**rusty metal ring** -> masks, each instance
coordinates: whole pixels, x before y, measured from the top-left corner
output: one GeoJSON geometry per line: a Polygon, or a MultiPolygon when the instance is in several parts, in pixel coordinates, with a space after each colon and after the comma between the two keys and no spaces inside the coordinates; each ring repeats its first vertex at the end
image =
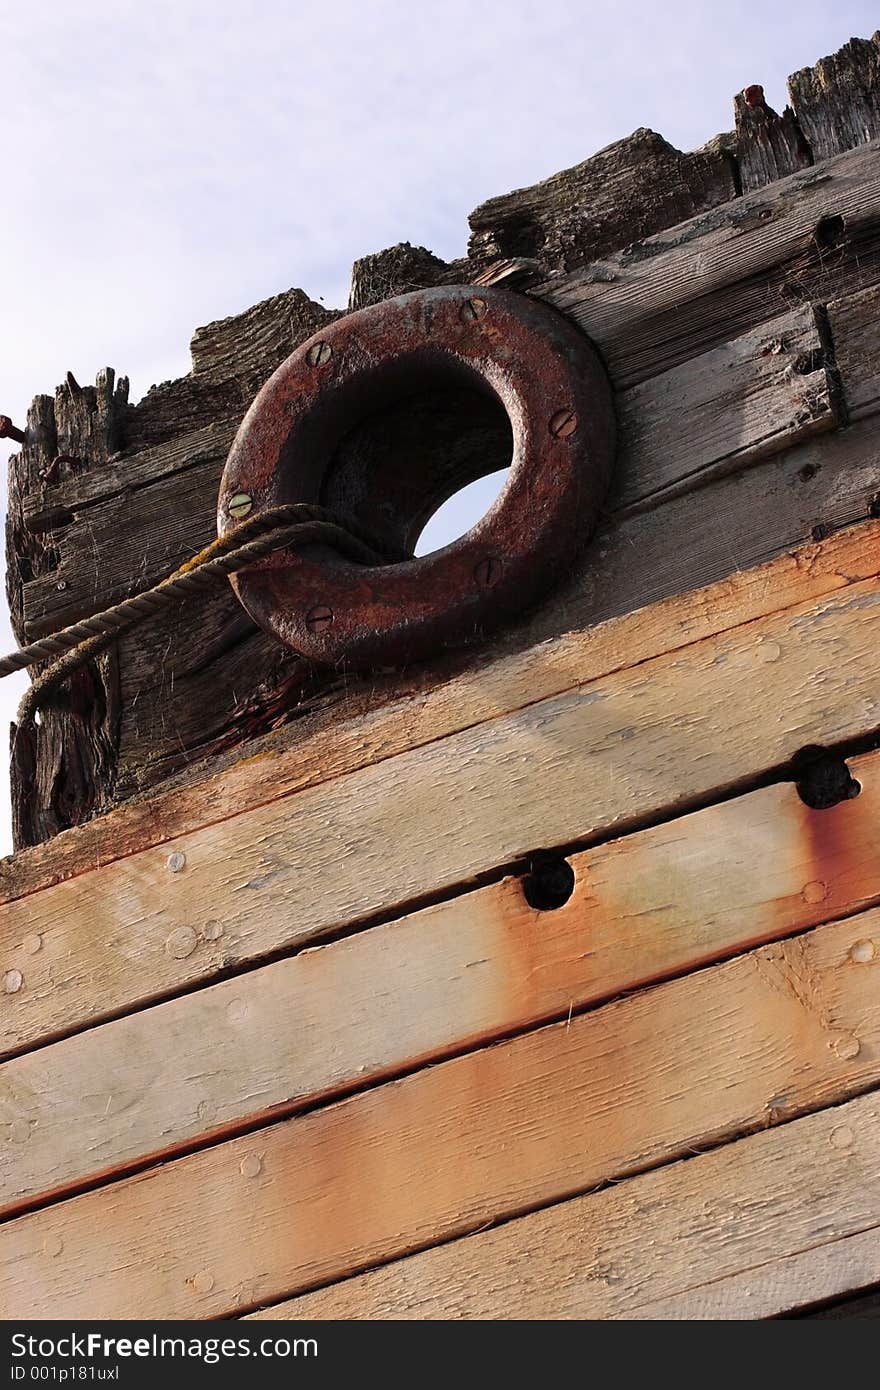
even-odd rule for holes
{"type": "Polygon", "coordinates": [[[345,439],[371,417],[381,437],[381,413],[419,392],[436,388],[476,390],[500,402],[510,422],[513,444],[508,480],[492,507],[465,535],[430,555],[386,566],[366,567],[344,559],[325,547],[281,551],[238,574],[232,582],[243,605],[260,626],[314,661],[365,668],[419,658],[479,633],[519,611],[562,577],[592,532],[610,478],[616,423],[605,369],[587,339],[563,317],[539,302],[503,290],[456,286],[415,292],[342,317],[295,351],[262,388],[242,423],[227,460],[219,498],[218,529],[224,535],[246,511],[295,502],[321,504],[395,546],[411,549],[427,519],[447,497],[492,468],[470,466],[470,476],[456,476],[437,463],[420,471],[418,459],[383,461],[381,451],[346,457],[345,439]]]}

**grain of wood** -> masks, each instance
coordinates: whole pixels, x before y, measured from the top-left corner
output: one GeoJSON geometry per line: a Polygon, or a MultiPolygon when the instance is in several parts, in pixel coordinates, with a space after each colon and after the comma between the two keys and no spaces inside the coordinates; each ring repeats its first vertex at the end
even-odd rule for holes
{"type": "Polygon", "coordinates": [[[540,183],[486,201],[470,215],[469,257],[476,270],[499,257],[537,257],[547,269],[571,269],[734,198],[737,190],[732,163],[719,148],[683,154],[654,132],[643,128],[601,150],[581,164],[559,172],[540,183]]]}
{"type": "Polygon", "coordinates": [[[208,979],[219,970],[248,963],[452,891],[539,848],[619,834],[650,818],[670,817],[739,788],[769,766],[786,762],[804,745],[858,738],[880,727],[880,650],[876,642],[880,581],[875,578],[681,649],[299,793],[294,800],[265,806],[132,856],[5,907],[0,925],[0,964],[21,973],[24,981],[3,1006],[4,1049],[19,1049],[208,979]],[[763,718],[754,721],[732,695],[744,688],[763,718]],[[183,953],[172,947],[183,928],[191,947],[183,953]],[[42,949],[30,958],[24,943],[39,935],[42,949]],[[184,855],[185,871],[168,872],[173,855],[184,855]]]}
{"type": "Polygon", "coordinates": [[[99,1318],[215,1316],[242,1311],[503,1219],[812,1109],[838,1103],[880,1081],[880,997],[877,958],[857,960],[860,944],[880,933],[880,912],[874,911],[775,945],[490,1048],[472,1052],[343,1101],[7,1222],[0,1227],[0,1299],[7,1317],[99,1318]]]}
{"type": "Polygon", "coordinates": [[[672,494],[681,495],[718,472],[731,473],[835,425],[824,358],[812,310],[805,306],[763,324],[759,328],[625,392],[619,398],[620,453],[611,506],[621,508],[656,503],[672,494]]]}
{"type": "Polygon", "coordinates": [[[734,98],[736,132],[735,149],[741,191],[748,193],[787,176],[813,163],[810,149],[792,109],[788,106],[780,116],[762,100],[751,105],[745,101],[745,92],[740,92],[734,98]]]}
{"type": "Polygon", "coordinates": [[[858,294],[832,303],[828,307],[828,319],[834,343],[836,364],[840,376],[849,417],[856,420],[875,414],[880,408],[880,286],[874,286],[858,294]]]}
{"type": "MultiPolygon", "coordinates": [[[[870,1229],[793,1253],[689,1291],[640,1306],[636,1315],[641,1320],[753,1320],[773,1317],[880,1283],[880,1227],[880,1223],[870,1229]]],[[[800,1155],[793,1155],[793,1171],[801,1182],[800,1155]]]]}
{"type": "Polygon", "coordinates": [[[863,288],[877,278],[880,253],[880,142],[876,141],[763,188],[570,274],[547,279],[529,292],[550,302],[578,323],[601,348],[618,390],[645,379],[712,348],[766,320],[768,304],[832,298],[863,288]],[[816,242],[814,233],[821,222],[825,231],[816,242]],[[827,244],[828,233],[837,236],[833,247],[827,244]]]}
{"type": "MultiPolygon", "coordinates": [[[[545,913],[528,907],[519,879],[511,879],[20,1056],[0,1066],[0,1178],[0,1213],[122,1169],[133,1163],[296,1108],[548,1020],[650,982],[880,902],[875,830],[880,817],[880,752],[851,760],[851,772],[863,788],[859,797],[823,811],[808,810],[791,783],[775,785],[572,857],[576,885],[567,905],[545,913]],[[12,1142],[27,1127],[27,1145],[12,1142]]],[[[196,946],[191,930],[182,927],[169,940],[171,955],[184,959],[196,946]]]]}
{"type": "Polygon", "coordinates": [[[766,1317],[862,1286],[877,1268],[880,1216],[880,1100],[872,1094],[581,1197],[265,1309],[252,1315],[255,1320],[506,1319],[645,1319],[665,1305],[668,1318],[687,1307],[696,1318],[717,1299],[726,1318],[766,1317]]]}
{"type": "Polygon", "coordinates": [[[835,54],[820,60],[814,66],[795,73],[789,80],[789,94],[801,125],[816,160],[880,137],[880,30],[870,39],[853,38],[835,54]]]}
{"type": "MultiPolygon", "coordinates": [[[[345,704],[347,718],[330,721],[330,710],[321,710],[316,728],[305,718],[251,744],[246,757],[233,753],[227,766],[216,758],[202,779],[123,808],[0,862],[0,902],[9,902],[65,879],[384,759],[513,712],[536,701],[829,592],[876,573],[879,527],[869,522],[746,571],[738,571],[700,591],[682,594],[585,630],[570,631],[554,640],[470,666],[439,684],[384,687],[379,681],[373,704],[359,710],[351,692],[345,704]]],[[[849,438],[835,469],[809,451],[796,451],[797,472],[774,471],[775,484],[786,492],[798,488],[803,493],[801,535],[812,521],[845,521],[857,475],[863,513],[880,482],[880,451],[875,432],[864,425],[847,433],[860,440],[861,456],[849,438]]],[[[625,585],[634,572],[631,555],[638,552],[645,600],[675,584],[674,567],[681,563],[682,547],[670,543],[676,524],[651,544],[651,517],[635,516],[600,548],[599,557],[608,592],[605,602],[626,602],[625,585]]],[[[691,539],[700,545],[701,566],[724,572],[731,525],[738,505],[748,521],[754,559],[764,556],[768,542],[760,518],[774,509],[774,494],[766,495],[756,516],[747,484],[745,501],[737,497],[741,484],[734,478],[721,487],[734,490],[722,510],[726,526],[718,527],[715,517],[691,539]]],[[[683,499],[668,505],[667,512],[682,511],[681,524],[695,526],[695,516],[683,499]]],[[[579,626],[584,614],[573,603],[563,609],[562,619],[579,626]]]]}

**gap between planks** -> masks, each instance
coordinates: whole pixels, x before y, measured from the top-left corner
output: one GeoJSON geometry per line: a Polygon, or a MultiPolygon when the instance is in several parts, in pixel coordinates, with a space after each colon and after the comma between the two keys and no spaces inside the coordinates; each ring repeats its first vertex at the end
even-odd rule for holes
{"type": "Polygon", "coordinates": [[[851,771],[863,789],[858,797],[821,812],[805,807],[791,783],[775,785],[574,856],[575,889],[567,904],[550,913],[531,910],[514,878],[93,1029],[0,1064],[0,1215],[30,1206],[156,1159],[212,1142],[465,1050],[595,1006],[612,996],[880,903],[880,867],[876,855],[876,826],[880,820],[880,752],[852,760],[851,771]]]}
{"type": "Polygon", "coordinates": [[[874,910],[625,998],[587,1014],[448,1061],[314,1112],[9,1221],[0,1228],[0,1299],[8,1317],[84,1319],[220,1317],[250,1309],[583,1192],[602,1183],[670,1162],[683,1155],[839,1102],[880,1084],[880,958],[863,950],[880,935],[880,911],[874,910]]]}

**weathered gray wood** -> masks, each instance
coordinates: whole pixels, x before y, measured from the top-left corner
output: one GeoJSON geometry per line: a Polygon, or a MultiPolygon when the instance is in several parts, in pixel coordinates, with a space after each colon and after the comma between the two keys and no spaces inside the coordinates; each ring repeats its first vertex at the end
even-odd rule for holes
{"type": "Polygon", "coordinates": [[[737,187],[731,161],[720,150],[682,154],[652,130],[640,129],[579,164],[533,186],[485,202],[470,215],[469,259],[479,268],[499,257],[532,257],[548,269],[569,270],[736,197],[737,187]]]}
{"type": "Polygon", "coordinates": [[[818,160],[880,137],[880,30],[870,40],[852,39],[834,55],[822,59],[814,66],[795,73],[789,80],[789,95],[800,125],[810,145],[814,159],[818,160]]]}
{"type": "Polygon", "coordinates": [[[880,278],[880,144],[874,142],[752,193],[575,272],[547,279],[529,291],[558,307],[582,327],[602,349],[619,390],[691,358],[763,322],[778,307],[814,300],[823,302],[863,288],[880,278]]]}
{"type": "Polygon", "coordinates": [[[406,242],[359,259],[353,265],[348,308],[352,311],[366,307],[396,295],[453,281],[459,278],[466,282],[472,277],[466,264],[460,262],[453,268],[424,247],[415,247],[406,242]]]}
{"type": "Polygon", "coordinates": [[[735,146],[741,192],[750,192],[810,165],[813,161],[810,150],[791,107],[787,107],[781,116],[766,104],[762,87],[755,85],[734,97],[736,132],[735,146]]]}
{"type": "Polygon", "coordinates": [[[880,411],[880,285],[875,285],[854,296],[828,305],[828,321],[833,341],[837,371],[839,375],[847,412],[850,419],[857,420],[880,411]]]}

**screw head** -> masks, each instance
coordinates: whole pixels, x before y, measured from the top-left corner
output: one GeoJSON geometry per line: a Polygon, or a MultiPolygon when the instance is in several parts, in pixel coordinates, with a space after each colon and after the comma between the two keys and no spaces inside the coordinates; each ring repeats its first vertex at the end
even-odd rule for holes
{"type": "Polygon", "coordinates": [[[322,340],[312,344],[307,350],[306,357],[310,365],[315,366],[322,366],[329,362],[332,356],[332,347],[330,343],[322,340]]]}
{"type": "Polygon", "coordinates": [[[250,495],[243,493],[237,493],[227,500],[226,507],[228,514],[234,518],[239,519],[245,517],[251,510],[253,506],[253,501],[250,495]]]}
{"type": "Polygon", "coordinates": [[[461,322],[467,324],[475,322],[484,317],[488,311],[488,305],[485,299],[478,297],[472,297],[463,304],[459,312],[461,322]]]}
{"type": "Polygon", "coordinates": [[[64,592],[68,587],[68,581],[61,579],[56,584],[56,590],[59,592],[64,592]]]}
{"type": "Polygon", "coordinates": [[[550,432],[557,438],[566,438],[572,435],[578,427],[578,417],[571,409],[566,408],[556,412],[552,417],[549,423],[550,432]]]}
{"type": "Polygon", "coordinates": [[[333,622],[334,616],[333,611],[325,605],[317,605],[306,616],[305,621],[307,629],[313,633],[319,633],[327,630],[333,622]]]}
{"type": "Polygon", "coordinates": [[[474,578],[479,587],[491,588],[498,582],[501,577],[503,567],[501,560],[494,556],[490,556],[483,559],[476,564],[474,571],[474,578]]]}

